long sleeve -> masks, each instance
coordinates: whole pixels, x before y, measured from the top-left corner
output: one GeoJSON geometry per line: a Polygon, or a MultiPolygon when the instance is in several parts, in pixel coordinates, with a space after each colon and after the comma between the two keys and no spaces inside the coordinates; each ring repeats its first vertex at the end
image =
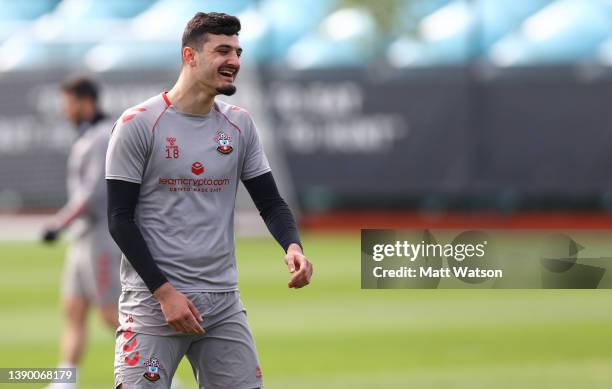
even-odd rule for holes
{"type": "Polygon", "coordinates": [[[166,277],[155,262],[145,241],[134,219],[135,210],[138,200],[140,189],[140,184],[119,180],[107,179],[108,203],[108,214],[109,230],[111,235],[132,266],[152,293],[167,281],[166,277]]]}
{"type": "Polygon", "coordinates": [[[286,203],[280,195],[273,176],[271,172],[268,172],[243,182],[261,215],[268,229],[280,245],[281,245],[286,252],[290,244],[295,243],[302,246],[299,236],[297,225],[291,211],[286,203]]]}

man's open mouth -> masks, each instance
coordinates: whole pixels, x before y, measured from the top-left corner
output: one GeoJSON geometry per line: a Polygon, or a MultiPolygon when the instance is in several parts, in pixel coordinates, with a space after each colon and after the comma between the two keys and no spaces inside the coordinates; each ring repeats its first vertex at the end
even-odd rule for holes
{"type": "Polygon", "coordinates": [[[223,67],[225,68],[221,68],[218,72],[222,77],[228,81],[234,82],[233,81],[238,70],[239,69],[233,68],[223,67]]]}

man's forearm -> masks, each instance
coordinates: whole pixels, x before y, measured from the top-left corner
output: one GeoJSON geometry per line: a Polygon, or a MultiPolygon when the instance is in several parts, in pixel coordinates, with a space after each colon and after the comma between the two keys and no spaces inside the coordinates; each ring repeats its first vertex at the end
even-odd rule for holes
{"type": "Polygon", "coordinates": [[[282,202],[278,204],[267,212],[260,213],[268,229],[272,235],[281,246],[287,252],[291,245],[297,245],[301,251],[302,246],[296,222],[290,210],[285,202],[281,198],[282,202]]]}
{"type": "Polygon", "coordinates": [[[135,270],[143,280],[149,290],[153,293],[161,286],[169,281],[156,264],[144,239],[140,230],[134,221],[134,213],[141,185],[117,180],[108,180],[107,186],[108,192],[108,210],[109,230],[111,235],[127,259],[135,270]]]}
{"type": "Polygon", "coordinates": [[[56,230],[59,231],[66,229],[69,226],[78,218],[82,215],[86,213],[88,209],[88,203],[85,201],[72,201],[67,204],[54,216],[52,225],[49,226],[56,230]]]}
{"type": "Polygon", "coordinates": [[[292,243],[302,247],[296,222],[291,211],[286,203],[279,194],[275,181],[271,172],[270,172],[243,182],[255,204],[269,231],[286,252],[292,243]]]}

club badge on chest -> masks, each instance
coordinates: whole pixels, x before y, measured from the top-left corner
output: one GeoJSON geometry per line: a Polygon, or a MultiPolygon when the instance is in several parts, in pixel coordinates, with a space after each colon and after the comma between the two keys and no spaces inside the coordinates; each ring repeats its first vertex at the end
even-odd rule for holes
{"type": "Polygon", "coordinates": [[[232,142],[232,137],[220,130],[218,130],[214,139],[217,144],[218,144],[217,149],[217,151],[223,154],[229,154],[233,151],[232,142]]]}

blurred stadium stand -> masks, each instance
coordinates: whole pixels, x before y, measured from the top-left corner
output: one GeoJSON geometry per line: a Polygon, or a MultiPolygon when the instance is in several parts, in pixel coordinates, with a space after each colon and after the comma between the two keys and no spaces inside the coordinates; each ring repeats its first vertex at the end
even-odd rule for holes
{"type": "Polygon", "coordinates": [[[606,41],[611,35],[612,4],[606,0],[413,0],[389,2],[402,26],[389,34],[381,34],[365,1],[317,0],[238,0],[229,2],[220,0],[103,0],[2,0],[0,39],[2,45],[1,68],[5,71],[22,71],[32,69],[47,69],[51,66],[99,71],[177,66],[177,43],[185,23],[195,12],[220,10],[241,16],[244,22],[243,44],[252,51],[246,59],[260,63],[279,63],[296,69],[361,66],[380,62],[381,47],[386,48],[386,58],[391,65],[398,67],[454,65],[466,64],[475,60],[484,60],[500,66],[566,63],[606,57],[606,41]]]}
{"type": "Polygon", "coordinates": [[[121,69],[139,69],[144,65],[162,68],[176,65],[168,48],[172,47],[176,57],[176,45],[185,23],[195,12],[220,10],[240,16],[244,20],[243,44],[254,49],[248,59],[263,63],[275,62],[300,69],[342,66],[363,66],[380,62],[381,48],[390,64],[399,67],[465,64],[478,60],[484,60],[500,66],[564,63],[605,58],[611,33],[612,2],[603,0],[388,0],[389,8],[401,25],[393,31],[381,31],[373,14],[366,0],[237,0],[229,2],[220,0],[32,0],[0,0],[2,71],[20,71],[58,66],[64,68],[83,68],[88,66],[95,71],[112,71],[115,65],[121,69]],[[104,53],[116,59],[103,61],[106,66],[96,67],[95,63],[104,53]],[[134,49],[150,57],[153,62],[128,52],[134,49]]]}
{"type": "Polygon", "coordinates": [[[283,181],[289,183],[302,210],[314,212],[344,209],[500,209],[508,212],[524,209],[612,209],[612,158],[608,157],[611,115],[607,103],[612,93],[612,1],[606,0],[237,0],[0,0],[0,151],[0,211],[57,208],[64,199],[64,163],[73,134],[57,113],[57,83],[71,72],[86,72],[101,80],[105,87],[105,106],[114,116],[133,103],[170,86],[180,67],[180,38],[186,21],[197,11],[221,11],[238,15],[242,21],[241,42],[245,50],[241,92],[234,99],[256,114],[258,122],[265,123],[264,136],[269,153],[286,171],[283,181]]]}

